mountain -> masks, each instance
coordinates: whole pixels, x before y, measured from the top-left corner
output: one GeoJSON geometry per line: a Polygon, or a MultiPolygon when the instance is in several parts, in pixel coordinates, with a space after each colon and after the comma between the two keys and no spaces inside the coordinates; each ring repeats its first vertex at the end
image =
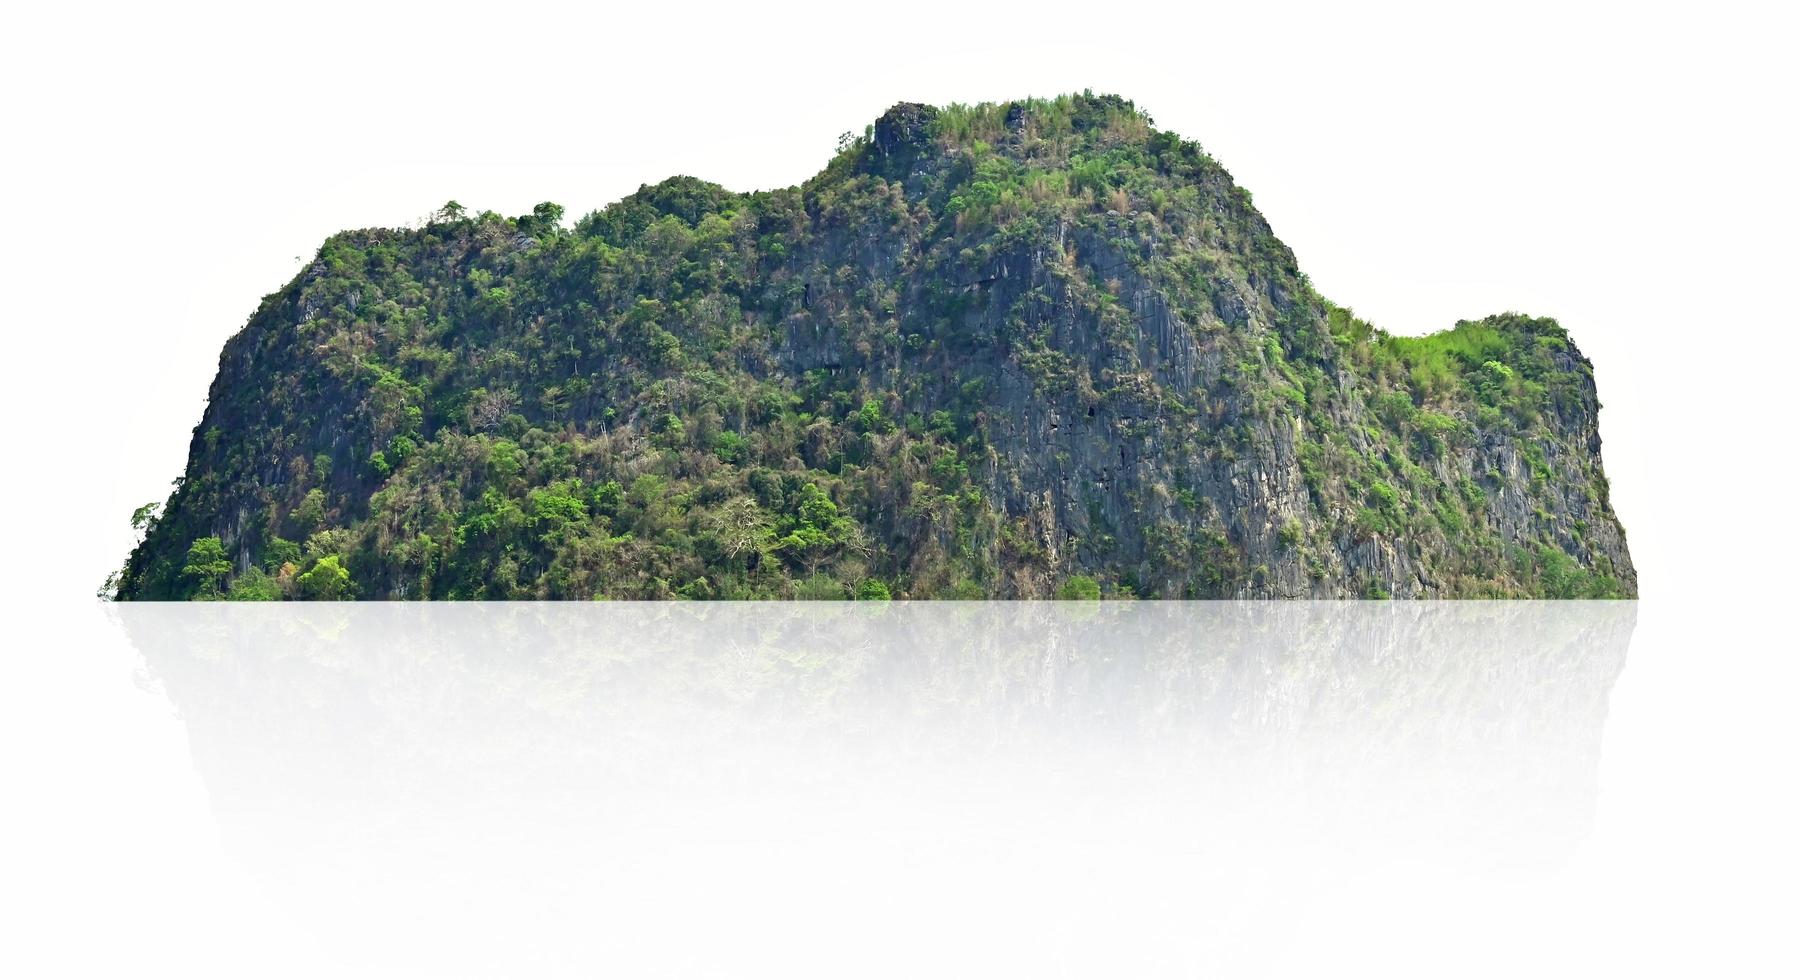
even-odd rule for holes
{"type": "Polygon", "coordinates": [[[802,186],[741,195],[692,177],[671,178],[565,226],[554,203],[513,218],[447,205],[422,227],[342,232],[227,343],[182,479],[165,505],[138,512],[143,539],[115,581],[118,598],[437,598],[1634,597],[1637,580],[1602,472],[1593,368],[1556,321],[1504,313],[1421,338],[1389,336],[1318,294],[1244,192],[1215,160],[1116,96],[1080,95],[973,106],[895,105],[802,186]]]}

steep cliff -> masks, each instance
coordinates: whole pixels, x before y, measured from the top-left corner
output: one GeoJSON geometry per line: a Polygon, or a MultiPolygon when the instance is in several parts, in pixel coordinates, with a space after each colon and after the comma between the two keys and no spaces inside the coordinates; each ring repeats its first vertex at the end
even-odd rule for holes
{"type": "Polygon", "coordinates": [[[1242,190],[1215,161],[1116,97],[1087,95],[971,107],[895,106],[803,186],[741,195],[689,177],[671,178],[565,227],[555,204],[514,219],[448,206],[422,228],[344,232],[228,342],[182,481],[121,573],[121,598],[470,598],[1051,597],[1631,596],[1637,583],[1601,468],[1593,369],[1556,322],[1506,313],[1424,338],[1389,337],[1318,295],[1242,190]]]}

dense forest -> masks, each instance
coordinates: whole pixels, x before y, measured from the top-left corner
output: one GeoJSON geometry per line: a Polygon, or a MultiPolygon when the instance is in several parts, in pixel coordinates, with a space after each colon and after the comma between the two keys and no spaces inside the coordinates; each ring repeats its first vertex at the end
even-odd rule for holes
{"type": "Polygon", "coordinates": [[[1601,467],[1593,370],[1556,321],[1505,313],[1419,339],[1387,335],[1316,292],[1242,190],[1199,145],[1163,131],[1125,99],[1088,94],[976,106],[895,105],[802,186],[740,194],[692,177],[673,177],[573,222],[550,202],[514,218],[448,204],[420,227],[339,233],[227,343],[184,473],[168,500],[133,515],[143,539],[104,592],[126,599],[725,599],[1379,597],[1612,597],[1636,595],[1636,579],[1601,467]]]}

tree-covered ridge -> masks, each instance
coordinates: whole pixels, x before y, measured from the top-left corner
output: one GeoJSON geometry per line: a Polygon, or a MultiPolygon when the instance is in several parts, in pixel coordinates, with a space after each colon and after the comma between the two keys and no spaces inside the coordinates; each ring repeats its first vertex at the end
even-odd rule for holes
{"type": "Polygon", "coordinates": [[[881,598],[1085,596],[1627,595],[1636,584],[1600,470],[1592,370],[1554,321],[1501,315],[1425,338],[1392,338],[1318,296],[1243,192],[1198,145],[1161,131],[1124,99],[1088,95],[975,106],[895,106],[803,186],[741,195],[686,176],[650,186],[567,227],[552,203],[513,218],[446,205],[425,227],[340,233],[228,343],[183,477],[164,509],[136,515],[146,534],[118,582],[124,598],[881,598]]]}

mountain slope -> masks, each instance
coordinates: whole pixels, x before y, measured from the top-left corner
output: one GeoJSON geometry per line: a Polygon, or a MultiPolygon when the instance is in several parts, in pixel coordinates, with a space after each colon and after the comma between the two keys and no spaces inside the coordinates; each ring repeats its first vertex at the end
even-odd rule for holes
{"type": "Polygon", "coordinates": [[[564,228],[554,204],[515,219],[447,207],[425,228],[340,233],[226,345],[185,476],[119,577],[120,598],[483,598],[1044,597],[1631,596],[1637,584],[1600,464],[1593,370],[1556,322],[1507,313],[1425,338],[1391,338],[1318,296],[1242,190],[1215,161],[1115,97],[1086,95],[970,107],[895,106],[802,187],[740,195],[686,176],[662,182],[564,228]]]}

